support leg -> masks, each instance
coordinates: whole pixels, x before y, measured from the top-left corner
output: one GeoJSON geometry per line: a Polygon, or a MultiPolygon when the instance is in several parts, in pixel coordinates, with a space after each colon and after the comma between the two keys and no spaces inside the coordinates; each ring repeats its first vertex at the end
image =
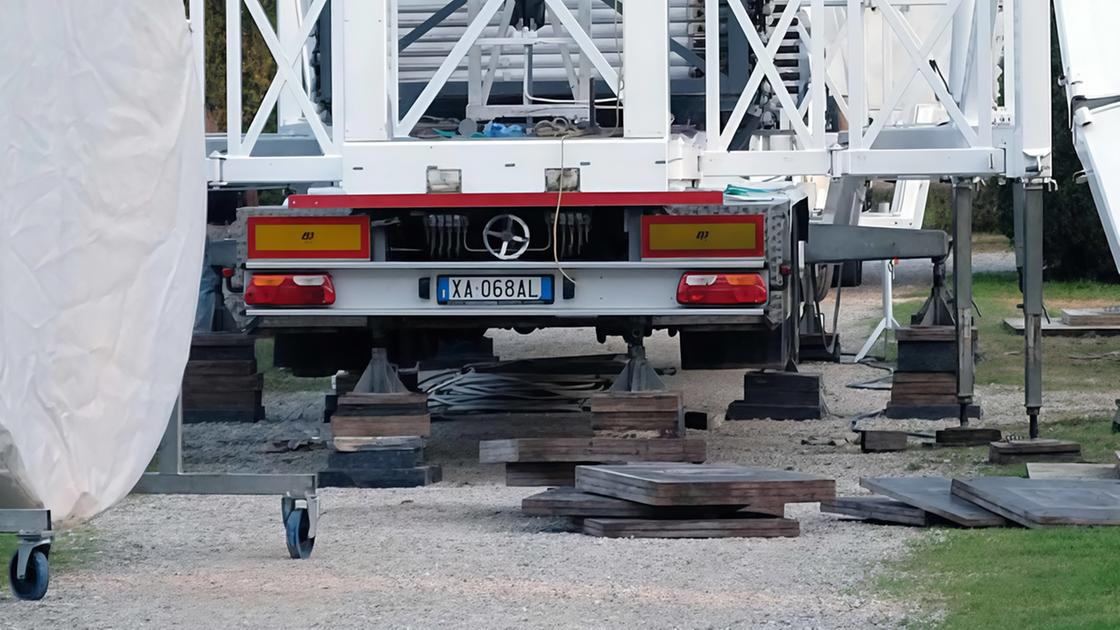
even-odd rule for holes
{"type": "Polygon", "coordinates": [[[371,352],[371,359],[354,388],[354,393],[399,393],[408,392],[407,388],[401,381],[398,375],[397,368],[389,362],[387,351],[383,348],[373,348],[371,352]]]}
{"type": "Polygon", "coordinates": [[[628,362],[611,387],[609,391],[622,392],[658,391],[666,389],[665,384],[648,361],[643,342],[639,340],[628,340],[628,362]]]}
{"type": "Polygon", "coordinates": [[[1016,195],[1016,200],[1023,199],[1023,204],[1016,204],[1017,215],[1022,215],[1022,251],[1023,265],[1022,269],[1025,354],[1025,405],[1029,420],[1029,435],[1033,440],[1039,436],[1038,419],[1042,404],[1042,319],[1044,315],[1043,294],[1043,235],[1043,189],[1041,185],[1032,183],[1024,184],[1020,183],[1015,186],[1025,188],[1022,195],[1016,195]]]}
{"type": "Polygon", "coordinates": [[[973,323],[972,259],[972,213],[973,183],[968,180],[954,180],[952,201],[954,236],[954,268],[953,281],[955,301],[955,318],[957,346],[957,396],[960,409],[960,426],[968,426],[968,408],[973,403],[975,378],[974,372],[973,323]]]}

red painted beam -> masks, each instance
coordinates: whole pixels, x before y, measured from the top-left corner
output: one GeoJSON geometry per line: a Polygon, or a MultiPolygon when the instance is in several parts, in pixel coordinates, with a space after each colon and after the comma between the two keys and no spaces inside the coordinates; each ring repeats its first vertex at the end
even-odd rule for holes
{"type": "Polygon", "coordinates": [[[723,205],[723,193],[719,191],[673,191],[669,192],[607,192],[585,193],[581,192],[555,193],[465,193],[409,194],[335,195],[294,195],[289,198],[289,207],[296,209],[407,209],[553,207],[559,202],[562,207],[708,205],[723,205]]]}

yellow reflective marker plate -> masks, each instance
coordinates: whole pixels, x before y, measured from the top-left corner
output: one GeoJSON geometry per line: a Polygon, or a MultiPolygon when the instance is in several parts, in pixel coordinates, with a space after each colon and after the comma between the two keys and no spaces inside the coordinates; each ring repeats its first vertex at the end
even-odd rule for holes
{"type": "Polygon", "coordinates": [[[736,258],[760,257],[764,255],[763,223],[764,217],[760,215],[655,216],[643,216],[643,258],[719,257],[736,258]]]}
{"type": "Polygon", "coordinates": [[[342,217],[250,217],[248,221],[248,258],[253,259],[351,259],[370,260],[370,226],[368,216],[347,216],[342,217]]]}

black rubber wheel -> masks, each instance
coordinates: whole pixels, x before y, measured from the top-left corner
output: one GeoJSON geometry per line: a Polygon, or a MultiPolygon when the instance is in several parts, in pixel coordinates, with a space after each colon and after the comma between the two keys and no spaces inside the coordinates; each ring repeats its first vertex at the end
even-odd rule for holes
{"type": "Polygon", "coordinates": [[[20,580],[17,576],[18,553],[13,555],[9,567],[9,580],[14,595],[21,600],[37,601],[43,598],[47,592],[49,580],[49,565],[47,556],[41,549],[33,549],[30,554],[24,578],[20,580]]]}
{"type": "Polygon", "coordinates": [[[315,541],[314,537],[309,537],[310,523],[309,515],[306,509],[297,509],[290,512],[285,522],[286,540],[290,557],[294,559],[305,559],[311,556],[315,541]]]}

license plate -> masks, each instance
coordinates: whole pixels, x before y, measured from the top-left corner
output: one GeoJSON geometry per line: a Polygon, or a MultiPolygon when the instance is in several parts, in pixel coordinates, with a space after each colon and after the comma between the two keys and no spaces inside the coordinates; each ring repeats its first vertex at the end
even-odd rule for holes
{"type": "Polygon", "coordinates": [[[437,280],[437,302],[443,305],[466,304],[549,304],[554,303],[553,276],[440,276],[437,280]]]}

